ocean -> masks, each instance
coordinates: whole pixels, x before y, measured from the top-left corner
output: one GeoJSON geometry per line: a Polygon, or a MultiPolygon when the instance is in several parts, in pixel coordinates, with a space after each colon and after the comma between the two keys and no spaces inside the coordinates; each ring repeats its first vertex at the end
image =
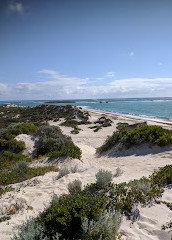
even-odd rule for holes
{"type": "MultiPolygon", "coordinates": [[[[90,109],[99,110],[104,112],[108,112],[115,113],[123,115],[135,117],[135,118],[150,119],[159,121],[170,122],[172,123],[172,97],[167,97],[165,98],[132,98],[110,99],[83,99],[73,100],[76,102],[71,104],[73,105],[90,108],[90,109]]],[[[42,104],[46,104],[44,103],[48,100],[25,100],[21,101],[0,101],[0,105],[14,104],[22,106],[28,106],[33,107],[42,104]]],[[[70,103],[68,103],[54,103],[54,105],[66,105],[70,103]]]]}

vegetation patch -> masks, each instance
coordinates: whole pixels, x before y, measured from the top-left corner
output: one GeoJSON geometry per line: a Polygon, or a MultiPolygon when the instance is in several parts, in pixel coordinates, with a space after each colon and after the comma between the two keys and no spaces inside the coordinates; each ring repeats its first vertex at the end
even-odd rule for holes
{"type": "Polygon", "coordinates": [[[68,105],[64,106],[46,105],[38,105],[40,106],[32,107],[12,107],[0,106],[1,117],[0,122],[0,128],[3,128],[7,126],[12,123],[18,123],[22,122],[29,123],[33,123],[39,126],[41,124],[45,124],[47,121],[52,120],[56,120],[60,118],[64,118],[68,120],[79,118],[83,120],[83,121],[87,121],[89,116],[89,114],[87,111],[83,111],[79,108],[74,106],[68,105]]]}
{"type": "Polygon", "coordinates": [[[153,183],[158,185],[161,186],[165,186],[169,184],[172,184],[172,165],[167,165],[164,167],[159,168],[156,172],[155,170],[154,173],[149,177],[151,178],[153,183]]]}
{"type": "Polygon", "coordinates": [[[164,225],[162,225],[162,230],[171,229],[172,229],[172,221],[164,225]]]}
{"type": "Polygon", "coordinates": [[[39,140],[39,144],[37,150],[37,157],[39,157],[41,155],[46,155],[50,157],[50,158],[67,157],[76,158],[80,159],[81,157],[81,150],[76,146],[74,144],[69,136],[63,135],[59,127],[53,126],[41,126],[38,131],[39,140]]]}
{"type": "Polygon", "coordinates": [[[2,170],[7,169],[5,170],[10,170],[15,163],[16,165],[16,163],[25,159],[28,160],[28,158],[24,155],[21,153],[13,153],[9,151],[4,151],[0,156],[0,169],[2,170]]]}
{"type": "Polygon", "coordinates": [[[0,223],[4,221],[10,220],[12,218],[9,216],[2,216],[4,217],[0,217],[0,223]]]}
{"type": "Polygon", "coordinates": [[[95,125],[91,127],[88,128],[93,129],[94,132],[96,132],[103,128],[103,127],[107,127],[112,126],[112,120],[108,118],[104,117],[100,118],[96,121],[93,123],[98,124],[100,125],[95,125]]]}
{"type": "Polygon", "coordinates": [[[7,192],[14,191],[14,190],[15,189],[10,186],[4,186],[6,187],[1,186],[0,189],[0,197],[7,192]]]}
{"type": "Polygon", "coordinates": [[[27,162],[26,161],[23,161],[19,162],[15,165],[14,166],[11,171],[5,170],[1,170],[0,173],[0,185],[4,186],[15,183],[21,182],[32,178],[36,176],[44,175],[46,173],[50,171],[58,171],[58,168],[57,168],[53,166],[49,166],[32,168],[29,167],[27,162]]]}
{"type": "Polygon", "coordinates": [[[168,145],[172,144],[172,132],[168,130],[158,126],[144,126],[136,128],[132,130],[127,130],[127,124],[119,125],[119,126],[117,131],[113,133],[113,135],[108,137],[103,145],[97,149],[97,153],[101,153],[106,151],[110,149],[114,146],[120,143],[123,147],[129,148],[133,146],[141,145],[142,144],[147,143],[151,146],[152,145],[157,145],[162,147],[168,145]]]}
{"type": "MultiPolygon", "coordinates": [[[[80,187],[80,183],[73,182],[68,187],[72,189],[71,194],[58,197],[54,195],[49,207],[35,219],[26,222],[20,229],[18,238],[14,238],[14,240],[22,240],[22,236],[29,236],[29,230],[33,240],[40,239],[59,239],[57,240],[70,239],[76,240],[80,239],[84,240],[93,239],[98,240],[102,239],[113,240],[118,239],[118,231],[121,221],[122,214],[125,214],[129,219],[133,219],[135,213],[134,210],[138,204],[145,206],[154,202],[157,198],[162,196],[163,190],[150,179],[144,177],[138,180],[133,180],[128,183],[112,184],[111,182],[111,177],[107,172],[99,171],[99,178],[97,174],[97,182],[86,186],[84,190],[81,191],[80,187]],[[100,179],[105,179],[104,183],[99,186],[100,179]]],[[[169,228],[171,223],[169,225],[163,228],[169,228]]]]}
{"type": "Polygon", "coordinates": [[[49,208],[44,211],[37,220],[39,222],[43,225],[44,233],[47,236],[52,237],[58,233],[62,234],[60,239],[80,239],[82,233],[82,218],[87,218],[91,220],[92,219],[96,221],[105,211],[107,203],[107,197],[101,194],[93,195],[86,194],[81,192],[74,194],[70,195],[66,195],[59,197],[54,197],[51,203],[49,208]]]}

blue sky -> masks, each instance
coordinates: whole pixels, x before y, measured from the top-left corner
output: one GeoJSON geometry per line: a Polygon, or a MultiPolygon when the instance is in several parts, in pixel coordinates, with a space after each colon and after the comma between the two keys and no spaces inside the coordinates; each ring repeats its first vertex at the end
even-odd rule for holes
{"type": "Polygon", "coordinates": [[[128,97],[172,97],[172,1],[170,0],[17,0],[0,0],[0,100],[41,99],[105,98],[128,97]]]}

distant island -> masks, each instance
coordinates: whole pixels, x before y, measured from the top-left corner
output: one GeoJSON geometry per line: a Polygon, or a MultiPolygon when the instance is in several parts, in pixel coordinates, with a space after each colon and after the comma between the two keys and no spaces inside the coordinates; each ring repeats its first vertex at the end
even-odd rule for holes
{"type": "Polygon", "coordinates": [[[72,101],[68,100],[70,101],[66,100],[61,100],[63,101],[48,101],[44,103],[75,103],[75,101],[71,100],[72,101]]]}

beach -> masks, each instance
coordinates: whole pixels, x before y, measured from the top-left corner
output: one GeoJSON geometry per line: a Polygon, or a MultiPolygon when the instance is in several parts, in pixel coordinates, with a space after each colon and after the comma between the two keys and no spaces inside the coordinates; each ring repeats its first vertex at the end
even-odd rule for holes
{"type": "MultiPolygon", "coordinates": [[[[87,185],[96,181],[95,175],[101,168],[113,172],[113,183],[129,182],[130,180],[139,179],[144,176],[147,177],[153,173],[153,171],[163,166],[172,164],[172,147],[157,147],[159,146],[150,147],[146,144],[136,147],[119,151],[114,149],[105,154],[100,155],[96,154],[96,148],[100,147],[105,142],[106,138],[114,132],[119,122],[133,124],[142,122],[145,120],[115,114],[102,112],[95,110],[91,110],[87,108],[83,108],[84,111],[88,111],[90,115],[89,121],[92,122],[103,116],[112,119],[112,126],[106,127],[101,129],[96,133],[86,125],[81,125],[78,127],[82,130],[77,134],[71,134],[71,127],[61,126],[62,118],[57,122],[49,121],[49,126],[59,126],[65,135],[71,136],[73,143],[82,150],[82,156],[81,160],[75,159],[66,159],[62,161],[55,161],[52,163],[60,168],[66,167],[70,169],[76,165],[79,171],[75,173],[71,173],[57,180],[55,179],[59,173],[54,172],[50,172],[44,175],[19,183],[13,185],[17,191],[6,193],[0,200],[0,209],[4,208],[13,202],[25,199],[25,205],[19,213],[12,215],[10,221],[0,223],[0,240],[9,240],[13,234],[23,222],[31,216],[35,217],[47,207],[54,193],[59,196],[63,194],[68,194],[67,184],[78,178],[82,183],[82,187],[87,185]],[[122,170],[120,176],[115,176],[118,167],[122,170]],[[27,209],[25,206],[31,206],[27,209]]],[[[119,231],[122,235],[121,239],[126,240],[170,240],[171,233],[167,230],[161,230],[161,226],[172,220],[172,212],[162,201],[172,202],[172,189],[166,188],[164,193],[158,204],[155,203],[151,206],[142,207],[138,206],[140,213],[140,219],[134,222],[129,221],[124,217],[119,231]]],[[[34,140],[20,134],[17,139],[25,141],[26,148],[30,153],[34,148],[34,140]]],[[[148,120],[147,125],[157,125],[167,129],[172,130],[172,124],[168,123],[154,121],[148,120]]],[[[36,162],[32,162],[32,166],[40,165],[42,166],[52,164],[45,159],[40,159],[36,162]]]]}

